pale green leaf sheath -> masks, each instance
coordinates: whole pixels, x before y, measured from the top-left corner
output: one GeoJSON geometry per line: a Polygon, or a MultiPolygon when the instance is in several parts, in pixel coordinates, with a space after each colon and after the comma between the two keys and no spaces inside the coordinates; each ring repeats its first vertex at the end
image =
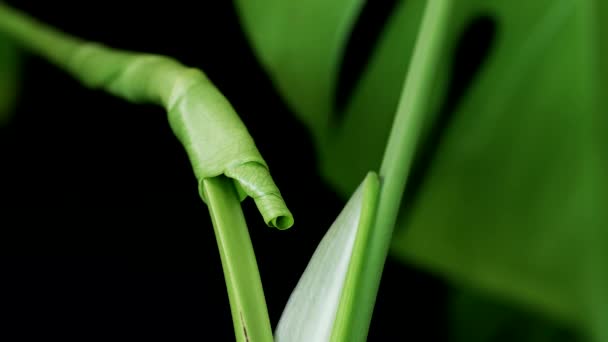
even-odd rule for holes
{"type": "Polygon", "coordinates": [[[339,312],[345,309],[343,302],[344,293],[347,288],[353,286],[347,276],[356,252],[355,247],[357,241],[371,230],[379,186],[377,174],[370,172],[353,195],[327,232],[317,248],[301,278],[289,299],[278,325],[275,337],[278,342],[292,342],[323,341],[336,340],[336,318],[339,312]]]}
{"type": "Polygon", "coordinates": [[[200,70],[185,67],[173,59],[164,56],[121,51],[68,36],[34,20],[0,3],[0,30],[27,49],[48,59],[71,74],[89,87],[103,89],[115,95],[136,103],[156,103],[166,108],[172,129],[187,151],[200,187],[200,193],[204,200],[203,179],[225,174],[234,180],[240,194],[252,196],[267,225],[282,229],[290,227],[293,223],[292,216],[285,205],[278,189],[270,177],[266,163],[262,158],[246,128],[228,102],[200,70]]]}

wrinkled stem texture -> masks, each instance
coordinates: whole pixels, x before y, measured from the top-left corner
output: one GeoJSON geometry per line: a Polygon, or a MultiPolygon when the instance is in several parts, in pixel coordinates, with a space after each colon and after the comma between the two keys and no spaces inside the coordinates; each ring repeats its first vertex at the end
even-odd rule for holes
{"type": "Polygon", "coordinates": [[[401,199],[424,122],[428,115],[433,94],[432,90],[447,31],[449,9],[453,0],[429,0],[427,4],[413,55],[405,81],[400,101],[380,170],[381,184],[378,205],[373,227],[364,254],[368,256],[362,266],[362,273],[366,277],[361,277],[354,294],[354,301],[359,308],[352,313],[349,334],[343,341],[364,341],[367,334],[382,273],[400,206],[401,199]]]}
{"type": "Polygon", "coordinates": [[[66,35],[0,3],[0,32],[26,49],[47,59],[68,72],[87,86],[104,90],[135,103],[154,103],[166,107],[172,129],[187,151],[199,184],[199,194],[207,202],[213,222],[226,280],[236,333],[238,341],[272,341],[272,335],[264,296],[253,250],[239,201],[247,195],[253,198],[267,225],[283,229],[293,225],[293,219],[269,173],[266,165],[245,127],[231,106],[200,70],[185,67],[173,59],[164,56],[121,51],[66,35]]]}
{"type": "Polygon", "coordinates": [[[187,151],[199,184],[201,198],[205,199],[202,180],[224,174],[234,180],[241,199],[247,195],[253,198],[267,225],[283,229],[290,227],[293,223],[293,219],[269,173],[267,165],[261,156],[246,128],[230,104],[200,70],[183,66],[175,60],[165,56],[116,50],[97,43],[89,42],[64,34],[5,5],[0,2],[0,32],[32,52],[42,56],[71,74],[88,87],[102,89],[135,103],[156,103],[166,108],[172,129],[187,151]]]}

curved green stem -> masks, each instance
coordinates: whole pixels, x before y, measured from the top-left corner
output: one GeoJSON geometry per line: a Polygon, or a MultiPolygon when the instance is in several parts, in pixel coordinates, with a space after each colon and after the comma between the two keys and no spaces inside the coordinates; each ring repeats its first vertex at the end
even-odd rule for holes
{"type": "Polygon", "coordinates": [[[265,299],[253,249],[246,224],[237,195],[232,183],[228,178],[222,176],[204,180],[204,190],[213,224],[219,249],[229,296],[235,333],[238,341],[272,341],[272,332],[269,320],[265,299]]]}
{"type": "Polygon", "coordinates": [[[0,30],[18,44],[56,64],[87,86],[104,90],[135,103],[156,103],[166,108],[172,129],[187,151],[199,184],[201,197],[205,200],[202,180],[224,174],[233,179],[241,197],[247,195],[253,198],[266,223],[280,229],[289,228],[293,223],[293,219],[269,173],[267,165],[261,156],[246,128],[230,104],[200,70],[186,67],[170,57],[118,50],[64,34],[13,9],[0,3],[0,30]]]}
{"type": "Polygon", "coordinates": [[[403,193],[424,122],[430,109],[430,101],[434,95],[432,91],[447,30],[449,10],[453,0],[428,0],[421,27],[392,128],[380,171],[381,182],[377,208],[372,229],[364,238],[368,240],[361,244],[356,241],[353,263],[350,268],[348,277],[357,285],[349,293],[352,311],[339,314],[338,318],[341,323],[351,328],[334,336],[336,341],[364,341],[366,338],[384,265],[388,252],[403,193]],[[353,277],[350,272],[356,272],[357,276],[353,277]]]}
{"type": "Polygon", "coordinates": [[[247,195],[253,198],[266,223],[280,229],[289,228],[293,223],[293,219],[269,173],[266,165],[247,130],[232,107],[200,70],[185,67],[173,59],[164,56],[121,51],[66,35],[0,3],[0,30],[18,44],[58,65],[87,86],[105,90],[115,95],[136,103],[156,103],[166,108],[172,129],[187,151],[199,184],[199,195],[208,204],[222,261],[236,334],[239,341],[272,341],[272,335],[262,287],[254,254],[244,217],[240,207],[240,200],[247,195]]]}

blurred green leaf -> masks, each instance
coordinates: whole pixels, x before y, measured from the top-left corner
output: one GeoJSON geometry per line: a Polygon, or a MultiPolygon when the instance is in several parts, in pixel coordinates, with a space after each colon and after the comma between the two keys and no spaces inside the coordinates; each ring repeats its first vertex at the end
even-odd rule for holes
{"type": "MultiPolygon", "coordinates": [[[[363,4],[363,0],[338,0],[334,1],[318,0],[299,1],[265,0],[252,1],[246,0],[235,0],[243,23],[259,57],[287,101],[302,114],[301,118],[312,128],[318,139],[326,139],[328,119],[332,110],[332,100],[337,82],[335,74],[340,62],[340,57],[353,22],[363,4]]],[[[353,185],[354,189],[363,177],[359,177],[353,185]]]]}
{"type": "Polygon", "coordinates": [[[1,36],[0,37],[0,125],[5,124],[9,119],[13,109],[17,95],[19,76],[19,57],[16,49],[8,40],[1,36]]]}
{"type": "Polygon", "coordinates": [[[449,314],[452,319],[449,325],[449,331],[450,341],[457,342],[570,342],[583,341],[580,337],[574,334],[560,322],[549,320],[534,313],[512,306],[508,303],[500,302],[467,290],[457,289],[452,291],[449,314]]]}
{"type": "MultiPolygon", "coordinates": [[[[601,156],[606,154],[603,120],[605,114],[594,95],[599,83],[593,61],[598,48],[593,39],[589,2],[565,0],[545,2],[529,2],[527,8],[516,8],[507,2],[496,2],[486,10],[496,14],[501,31],[492,56],[456,112],[451,126],[444,135],[420,193],[403,224],[408,229],[399,231],[394,240],[394,251],[399,257],[434,269],[479,288],[533,305],[557,317],[586,327],[589,308],[583,299],[586,294],[582,281],[585,277],[588,249],[593,247],[592,240],[600,238],[596,233],[597,227],[606,227],[608,223],[596,201],[608,190],[601,175],[606,169],[601,156]]],[[[595,260],[605,266],[606,260],[595,260]]]]}
{"type": "Polygon", "coordinates": [[[379,169],[382,155],[401,92],[401,87],[412,51],[425,3],[421,0],[404,1],[397,9],[387,24],[386,31],[378,44],[370,63],[346,108],[346,112],[339,124],[333,120],[334,100],[337,92],[338,72],[349,35],[364,3],[360,0],[344,0],[332,1],[318,0],[296,1],[266,0],[257,1],[235,0],[243,24],[260,60],[283,95],[299,117],[312,131],[324,177],[346,197],[350,195],[369,169],[379,169]]]}
{"type": "MultiPolygon", "coordinates": [[[[604,233],[608,220],[604,213],[607,202],[607,100],[602,90],[607,83],[606,21],[600,20],[608,13],[605,2],[589,0],[491,1],[459,1],[451,18],[450,38],[447,49],[453,51],[460,36],[472,19],[481,15],[493,18],[497,25],[497,35],[490,55],[455,110],[417,195],[402,213],[394,238],[393,251],[398,258],[433,270],[474,288],[511,299],[593,332],[598,340],[607,335],[608,307],[608,234],[604,233]]],[[[361,8],[361,1],[345,0],[328,3],[318,0],[293,2],[236,0],[242,21],[261,61],[291,106],[312,131],[324,177],[343,194],[349,194],[367,170],[378,167],[399,98],[401,84],[410,58],[425,0],[401,1],[389,19],[368,65],[346,107],[343,121],[335,122],[332,107],[344,45],[361,8]]],[[[431,127],[445,99],[445,89],[450,76],[450,56],[445,55],[443,78],[436,80],[436,109],[428,114],[427,128],[431,127]]]]}

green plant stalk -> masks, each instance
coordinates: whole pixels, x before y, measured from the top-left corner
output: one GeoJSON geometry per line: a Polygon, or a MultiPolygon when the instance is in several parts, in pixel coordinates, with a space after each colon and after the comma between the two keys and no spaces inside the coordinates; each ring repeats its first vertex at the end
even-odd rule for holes
{"type": "Polygon", "coordinates": [[[187,151],[199,184],[199,193],[202,199],[208,203],[213,222],[226,280],[237,338],[241,341],[272,341],[272,335],[262,288],[255,258],[239,202],[247,195],[253,198],[266,223],[280,229],[289,228],[293,223],[293,219],[269,173],[266,165],[247,130],[228,102],[200,70],[185,67],[174,60],[164,56],[121,51],[66,35],[0,3],[0,31],[19,45],[49,60],[69,73],[87,86],[104,90],[135,103],[155,103],[166,107],[172,129],[187,151]]]}
{"type": "Polygon", "coordinates": [[[237,194],[232,183],[228,178],[221,176],[204,180],[204,190],[219,249],[229,296],[234,327],[237,341],[273,341],[272,332],[261,282],[253,249],[244,217],[237,194]]]}
{"type": "Polygon", "coordinates": [[[345,278],[343,290],[340,297],[334,325],[331,336],[331,341],[349,341],[366,340],[367,331],[356,325],[364,321],[356,321],[354,314],[362,309],[356,297],[358,286],[366,276],[362,269],[365,261],[369,256],[365,254],[366,243],[371,240],[370,237],[374,232],[375,228],[373,224],[376,216],[380,183],[377,175],[373,172],[369,172],[364,182],[365,186],[364,190],[362,208],[350,262],[345,278]]]}
{"type": "Polygon", "coordinates": [[[306,268],[291,295],[285,307],[275,331],[275,340],[281,342],[329,341],[336,332],[336,318],[338,310],[349,310],[347,306],[342,304],[345,298],[342,294],[350,280],[346,277],[352,260],[354,244],[361,232],[367,232],[372,229],[373,215],[377,201],[379,186],[378,175],[370,171],[343,208],[318,245],[306,268]]]}
{"type": "MultiPolygon", "coordinates": [[[[441,59],[442,47],[448,32],[448,16],[452,0],[429,0],[427,4],[410,66],[405,81],[400,101],[380,170],[381,183],[377,209],[372,230],[364,243],[355,242],[352,262],[347,277],[357,279],[351,289],[346,288],[343,296],[351,297],[349,309],[340,307],[336,321],[347,328],[336,334],[334,341],[365,341],[367,334],[384,265],[388,252],[393,231],[399,210],[402,196],[423,126],[430,110],[434,83],[441,59]]],[[[357,240],[365,237],[357,236],[357,240]]]]}
{"type": "Polygon", "coordinates": [[[224,174],[234,180],[240,199],[249,196],[253,198],[266,223],[271,226],[281,229],[289,228],[293,223],[293,219],[269,173],[267,165],[261,156],[246,128],[230,104],[200,70],[186,67],[166,56],[122,51],[67,35],[20,12],[0,3],[0,31],[24,48],[47,59],[69,73],[88,87],[102,89],[114,95],[136,103],[152,103],[162,105],[167,111],[170,124],[175,134],[186,149],[199,184],[199,194],[205,200],[202,180],[224,174]]]}

